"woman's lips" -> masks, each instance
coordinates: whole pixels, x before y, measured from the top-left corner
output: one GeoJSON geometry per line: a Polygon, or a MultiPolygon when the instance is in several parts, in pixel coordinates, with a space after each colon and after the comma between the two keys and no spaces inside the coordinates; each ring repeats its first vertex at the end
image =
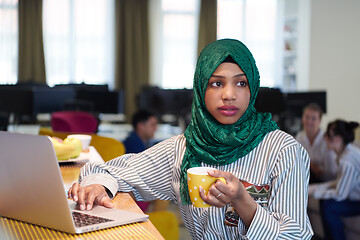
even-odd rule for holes
{"type": "Polygon", "coordinates": [[[232,116],[236,114],[239,109],[234,106],[223,106],[219,108],[221,114],[225,115],[226,116],[232,116]]]}

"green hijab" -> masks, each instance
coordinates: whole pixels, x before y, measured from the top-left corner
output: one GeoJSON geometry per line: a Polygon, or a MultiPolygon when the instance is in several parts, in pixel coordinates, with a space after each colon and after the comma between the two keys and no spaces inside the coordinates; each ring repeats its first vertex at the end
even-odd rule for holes
{"type": "Polygon", "coordinates": [[[251,152],[263,139],[267,133],[272,131],[278,128],[276,123],[272,121],[270,113],[258,113],[254,107],[260,84],[260,79],[258,70],[254,59],[251,53],[243,43],[237,40],[229,39],[222,39],[211,43],[202,50],[198,59],[195,72],[193,84],[194,97],[192,102],[191,121],[185,132],[186,142],[186,149],[181,167],[180,177],[180,192],[183,204],[191,204],[188,191],[187,180],[187,169],[192,167],[201,166],[201,162],[212,165],[224,165],[232,163],[251,152]],[[209,80],[215,70],[229,55],[239,65],[246,75],[248,80],[251,95],[249,105],[242,117],[236,123],[229,125],[224,125],[218,122],[207,110],[204,99],[209,80]]]}

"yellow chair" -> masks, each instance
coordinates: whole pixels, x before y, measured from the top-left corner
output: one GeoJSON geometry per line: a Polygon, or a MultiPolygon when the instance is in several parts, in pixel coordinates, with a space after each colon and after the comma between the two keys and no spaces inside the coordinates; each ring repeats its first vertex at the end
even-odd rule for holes
{"type": "MultiPolygon", "coordinates": [[[[90,145],[95,147],[95,148],[105,162],[124,154],[125,152],[125,147],[122,142],[112,138],[101,136],[94,134],[87,134],[92,136],[92,139],[90,145]]],[[[49,128],[41,127],[39,130],[39,135],[45,135],[53,137],[57,137],[63,139],[65,139],[68,135],[73,133],[65,132],[55,132],[49,128]]]]}
{"type": "Polygon", "coordinates": [[[125,147],[123,143],[115,139],[94,134],[93,136],[92,134],[92,139],[90,145],[94,146],[105,162],[106,162],[117,157],[122,155],[125,154],[125,147]]]}
{"type": "Polygon", "coordinates": [[[173,212],[169,211],[157,211],[148,213],[149,217],[150,220],[156,228],[165,239],[166,240],[178,240],[179,238],[179,224],[178,220],[176,216],[173,212]]]}

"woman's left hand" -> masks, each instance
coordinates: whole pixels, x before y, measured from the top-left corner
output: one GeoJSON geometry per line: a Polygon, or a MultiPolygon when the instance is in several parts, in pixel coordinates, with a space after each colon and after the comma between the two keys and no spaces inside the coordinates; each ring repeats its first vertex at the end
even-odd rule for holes
{"type": "Polygon", "coordinates": [[[209,190],[206,196],[203,189],[200,190],[200,195],[203,200],[208,204],[217,207],[222,207],[230,203],[232,204],[240,200],[243,195],[248,193],[237,177],[232,174],[228,172],[224,172],[219,170],[212,170],[208,172],[210,176],[217,177],[222,177],[227,181],[225,183],[218,179],[217,181],[210,186],[209,190]]]}
{"type": "Polygon", "coordinates": [[[247,228],[249,227],[256,212],[257,208],[257,203],[253,199],[239,180],[239,179],[232,174],[228,172],[224,172],[219,170],[212,170],[208,172],[210,176],[217,177],[222,177],[226,180],[226,184],[220,180],[218,180],[210,186],[210,187],[208,192],[206,196],[203,189],[199,189],[201,198],[208,204],[219,208],[224,206],[230,203],[233,207],[236,212],[242,220],[247,228]]]}

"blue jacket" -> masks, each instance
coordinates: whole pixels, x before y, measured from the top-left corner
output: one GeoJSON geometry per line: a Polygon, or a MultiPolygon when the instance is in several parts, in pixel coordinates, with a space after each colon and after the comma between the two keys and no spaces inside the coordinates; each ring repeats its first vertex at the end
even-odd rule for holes
{"type": "Polygon", "coordinates": [[[147,148],[146,147],[144,143],[136,133],[135,131],[132,131],[128,137],[123,141],[124,144],[126,149],[126,153],[138,153],[143,151],[147,148]]]}

